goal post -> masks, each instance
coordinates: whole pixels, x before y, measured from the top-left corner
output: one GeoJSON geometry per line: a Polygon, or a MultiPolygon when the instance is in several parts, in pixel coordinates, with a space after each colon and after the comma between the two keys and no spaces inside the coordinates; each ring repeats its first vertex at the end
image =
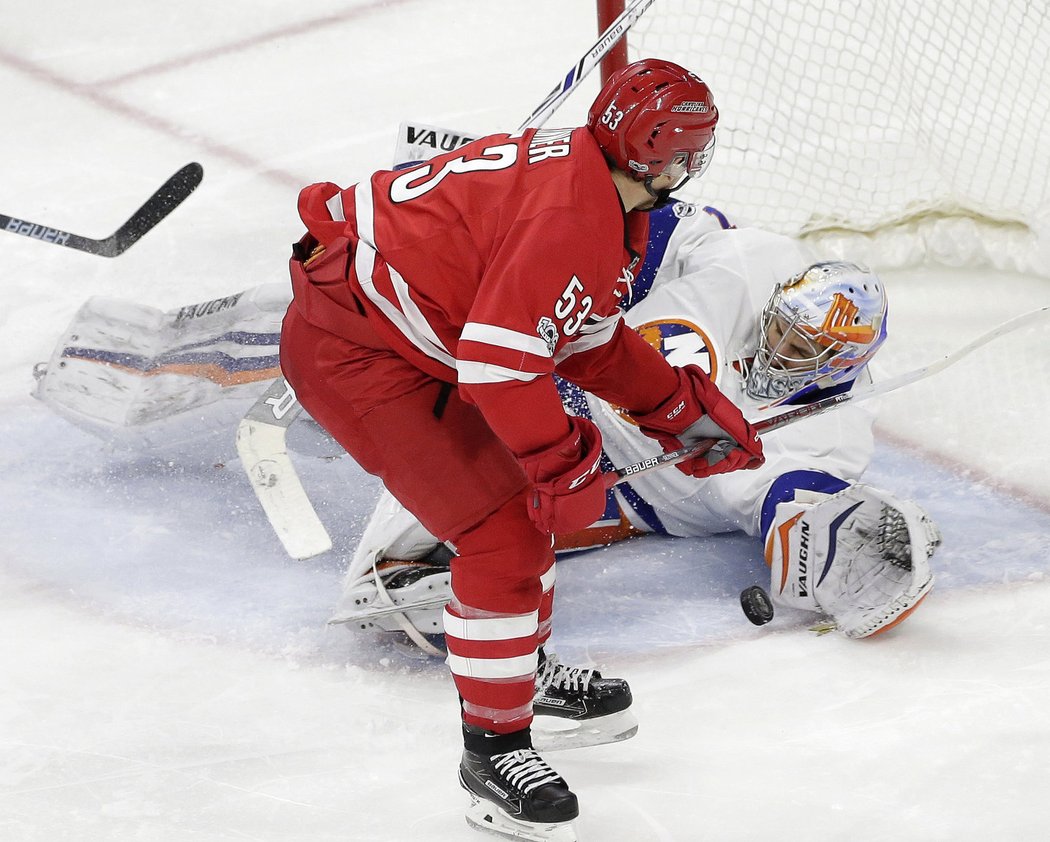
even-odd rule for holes
{"type": "MultiPolygon", "coordinates": [[[[601,80],[603,84],[611,74],[628,63],[627,52],[627,37],[620,39],[609,51],[607,55],[603,58],[600,66],[601,80]]],[[[608,28],[624,11],[626,0],[596,0],[597,6],[597,29],[599,33],[605,32],[608,28]]]]}
{"type": "MultiPolygon", "coordinates": [[[[879,268],[909,265],[926,258],[948,265],[987,266],[1050,276],[1050,5],[1020,0],[786,0],[657,0],[630,32],[618,65],[646,56],[664,57],[697,72],[710,84],[720,115],[714,162],[691,196],[763,227],[811,240],[827,253],[846,253],[879,268]]],[[[623,0],[597,0],[599,22],[617,15],[623,0]]]]}

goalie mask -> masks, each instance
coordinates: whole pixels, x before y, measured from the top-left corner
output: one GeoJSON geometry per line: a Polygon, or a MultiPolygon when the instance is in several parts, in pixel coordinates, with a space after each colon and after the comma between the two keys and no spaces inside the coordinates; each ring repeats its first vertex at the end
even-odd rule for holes
{"type": "Polygon", "coordinates": [[[853,263],[834,261],[814,264],[785,283],[776,287],[760,318],[760,345],[747,371],[746,390],[749,396],[777,404],[793,401],[819,390],[848,385],[858,376],[886,338],[887,299],[882,281],[867,268],[853,263]]]}
{"type": "Polygon", "coordinates": [[[588,111],[587,125],[609,163],[645,184],[648,191],[661,204],[665,204],[672,193],[693,178],[700,178],[710,162],[715,144],[714,131],[719,117],[709,88],[699,77],[674,63],[658,59],[645,59],[626,66],[610,76],[588,111]],[[667,188],[657,190],[652,187],[652,181],[662,175],[669,176],[671,183],[667,188]]]}

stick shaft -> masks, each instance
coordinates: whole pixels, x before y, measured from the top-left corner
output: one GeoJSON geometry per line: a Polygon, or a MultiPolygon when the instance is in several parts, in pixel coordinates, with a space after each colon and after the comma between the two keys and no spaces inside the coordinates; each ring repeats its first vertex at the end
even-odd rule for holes
{"type": "Polygon", "coordinates": [[[633,0],[599,37],[596,41],[559,82],[555,85],[544,99],[522,124],[518,127],[518,131],[542,126],[558,107],[579,85],[601,61],[604,56],[625,36],[627,32],[655,0],[633,0]]]}
{"type": "MultiPolygon", "coordinates": [[[[753,427],[759,436],[809,417],[825,413],[848,402],[860,402],[890,392],[938,373],[995,339],[1044,320],[1050,315],[1050,307],[1042,307],[1007,321],[939,360],[916,369],[901,374],[863,389],[853,390],[795,408],[776,416],[754,422],[753,427]]],[[[617,469],[607,475],[606,485],[610,487],[632,477],[703,455],[714,443],[711,439],[690,447],[673,451],[617,469]]]]}

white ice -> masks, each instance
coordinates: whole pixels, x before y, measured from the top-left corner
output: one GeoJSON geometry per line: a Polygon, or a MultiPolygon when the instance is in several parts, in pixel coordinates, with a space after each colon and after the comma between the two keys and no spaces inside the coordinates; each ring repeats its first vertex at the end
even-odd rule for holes
{"type": "MultiPolygon", "coordinates": [[[[167,309],[284,278],[288,246],[301,233],[294,205],[298,187],[319,179],[347,183],[389,162],[397,124],[405,117],[479,133],[514,128],[594,38],[592,2],[427,0],[283,2],[81,3],[41,0],[6,4],[0,33],[2,213],[104,237],[183,162],[200,160],[207,174],[198,192],[122,257],[110,260],[0,234],[0,840],[210,840],[471,840],[455,775],[459,744],[456,696],[443,664],[410,656],[390,642],[326,627],[345,562],[377,489],[350,461],[304,461],[303,476],[337,542],[334,552],[304,563],[286,559],[257,506],[227,440],[193,452],[128,453],[108,450],[31,399],[32,375],[83,300],[92,295],[120,296],[167,309]]],[[[878,450],[869,480],[926,505],[941,525],[946,541],[934,564],[940,583],[915,617],[881,639],[856,642],[809,632],[806,617],[785,612],[761,630],[746,623],[735,601],[741,587],[764,578],[756,543],[740,536],[700,541],[645,539],[562,563],[555,637],[564,656],[594,662],[631,680],[642,730],[628,743],[550,756],[582,799],[582,840],[923,840],[1046,840],[1050,783],[1050,486],[1048,330],[1006,338],[943,374],[884,399],[878,450]]],[[[1050,303],[1050,280],[930,268],[888,273],[893,313],[882,369],[893,374],[933,360],[1012,315],[1050,303]]],[[[555,121],[577,124],[595,88],[591,80],[555,121]]]]}

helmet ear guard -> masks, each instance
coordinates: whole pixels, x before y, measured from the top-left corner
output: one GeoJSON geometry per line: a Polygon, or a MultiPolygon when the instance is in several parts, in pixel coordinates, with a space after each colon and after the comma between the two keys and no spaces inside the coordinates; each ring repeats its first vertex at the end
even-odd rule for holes
{"type": "Polygon", "coordinates": [[[714,148],[714,131],[719,117],[709,88],[699,77],[674,63],[658,59],[645,59],[626,66],[611,76],[594,101],[588,113],[587,125],[610,164],[650,186],[653,180],[663,174],[671,175],[672,189],[677,189],[689,178],[699,177],[709,164],[714,148]]]}
{"type": "Polygon", "coordinates": [[[857,377],[886,338],[887,299],[882,281],[866,267],[841,260],[813,264],[785,283],[777,286],[762,312],[759,322],[760,344],[753,361],[746,367],[746,391],[753,398],[770,401],[774,405],[798,399],[818,390],[847,385],[857,377]]]}

